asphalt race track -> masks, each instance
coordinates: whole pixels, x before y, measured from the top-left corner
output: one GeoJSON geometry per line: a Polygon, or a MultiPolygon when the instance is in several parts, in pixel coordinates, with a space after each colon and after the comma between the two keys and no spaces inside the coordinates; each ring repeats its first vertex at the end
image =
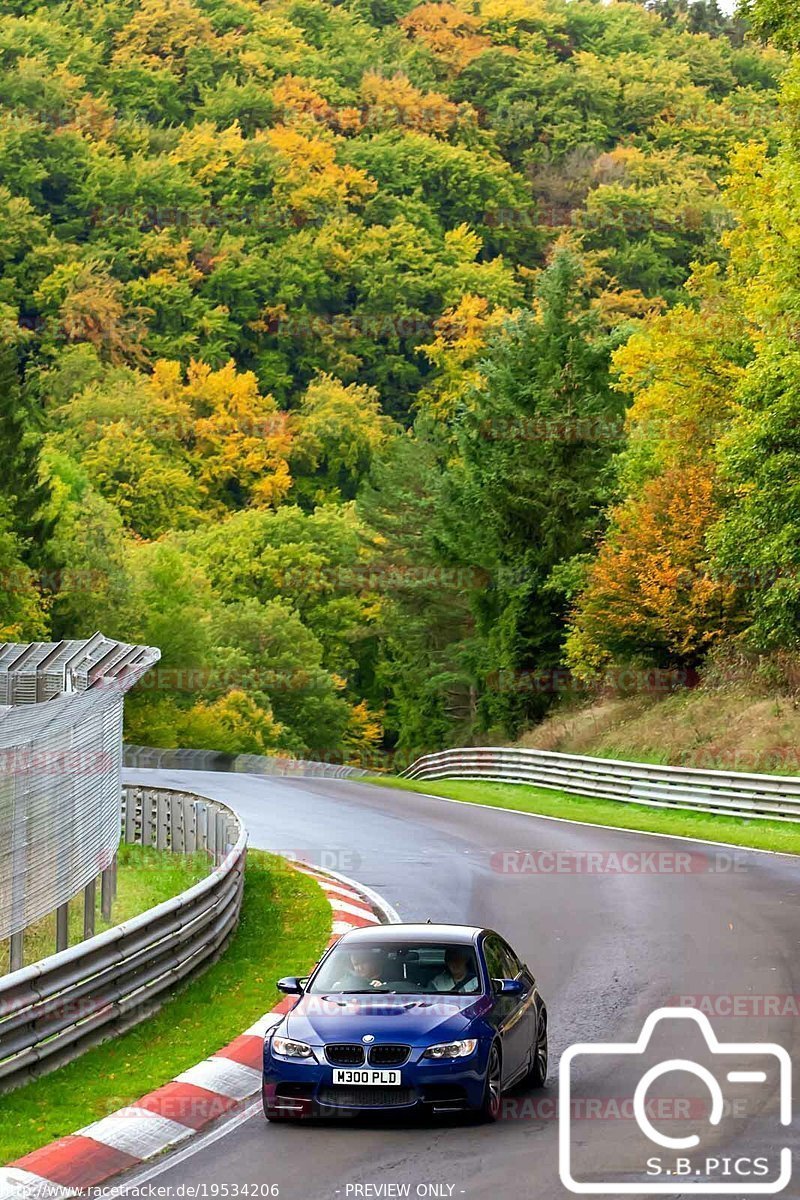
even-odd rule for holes
{"type": "MultiPolygon", "coordinates": [[[[437,1196],[495,1200],[502,1196],[566,1197],[558,1172],[557,1069],[561,1051],[576,1041],[634,1041],[647,1015],[678,997],[709,997],[715,1034],[725,1042],[778,1042],[795,1058],[800,1044],[799,986],[800,870],[796,859],[554,821],[341,780],[286,780],[205,772],[127,770],[126,780],[193,790],[228,802],[243,815],[254,847],[298,854],[374,887],[407,920],[453,921],[493,926],[505,935],[533,969],[550,1010],[551,1074],[546,1092],[511,1095],[496,1126],[483,1126],[452,1119],[434,1125],[373,1119],[295,1127],[267,1125],[259,1113],[232,1122],[128,1179],[160,1186],[207,1185],[209,1196],[225,1196],[224,1186],[277,1184],[281,1200],[346,1200],[350,1197],[437,1196]],[[627,854],[627,873],[619,873],[619,854],[627,854]]],[[[585,1106],[575,1124],[578,1147],[596,1171],[624,1171],[636,1124],[615,1111],[613,1102],[632,1095],[637,1079],[631,1062],[576,1067],[574,1103],[585,1106]],[[592,1099],[603,1100],[592,1119],[592,1099]]],[[[775,1090],[744,1113],[733,1104],[715,1147],[764,1153],[793,1143],[794,1129],[780,1129],[775,1090]]],[[[691,1057],[688,1045],[670,1031],[663,1053],[691,1057]]],[[[674,1076],[668,1097],[700,1103],[691,1085],[677,1090],[674,1076]]],[[[783,1195],[800,1195],[800,1167],[795,1168],[796,1181],[783,1195]]],[[[692,1192],[677,1181],[667,1194],[679,1197],[692,1192]]]]}

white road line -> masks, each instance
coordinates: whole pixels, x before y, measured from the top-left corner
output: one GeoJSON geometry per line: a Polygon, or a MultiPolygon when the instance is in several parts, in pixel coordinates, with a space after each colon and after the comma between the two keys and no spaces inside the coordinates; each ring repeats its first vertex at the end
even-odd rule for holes
{"type": "Polygon", "coordinates": [[[326,874],[353,889],[357,893],[367,898],[376,911],[383,914],[387,923],[402,923],[400,915],[377,891],[370,887],[354,880],[338,871],[328,870],[326,874]]]}
{"type": "Polygon", "coordinates": [[[323,890],[328,894],[337,894],[348,899],[353,900],[355,897],[352,889],[347,887],[335,884],[319,876],[318,881],[323,890]]]}
{"type": "MultiPolygon", "coordinates": [[[[728,849],[788,858],[796,861],[799,856],[790,852],[772,850],[763,848],[714,840],[695,836],[643,830],[620,826],[597,823],[539,813],[447,797],[413,790],[410,794],[445,802],[473,807],[487,811],[503,812],[544,821],[550,821],[635,835],[693,842],[704,845],[719,846],[728,849]]],[[[391,788],[391,785],[372,784],[371,786],[391,788]]],[[[403,792],[409,789],[395,789],[403,792]]],[[[510,786],[529,786],[524,784],[510,786]]],[[[764,817],[751,819],[769,819],[764,817]]]]}

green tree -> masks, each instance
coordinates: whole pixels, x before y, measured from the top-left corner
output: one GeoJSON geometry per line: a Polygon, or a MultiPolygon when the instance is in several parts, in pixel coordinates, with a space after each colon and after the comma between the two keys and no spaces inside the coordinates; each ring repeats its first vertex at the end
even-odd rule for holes
{"type": "Polygon", "coordinates": [[[800,46],[800,14],[793,0],[740,0],[739,11],[751,24],[756,34],[766,39],[772,39],[779,47],[795,52],[800,46]]]}
{"type": "Polygon", "coordinates": [[[341,499],[352,500],[371,463],[380,454],[393,425],[381,412],[378,393],[373,389],[353,384],[346,386],[334,378],[322,375],[308,387],[298,410],[292,452],[292,462],[298,478],[297,491],[315,503],[341,499]]]}
{"type": "Polygon", "coordinates": [[[13,531],[5,502],[0,501],[0,641],[16,641],[21,642],[46,639],[47,633],[47,616],[39,583],[33,572],[23,561],[20,540],[13,531]]]}
{"type": "Polygon", "coordinates": [[[489,342],[480,384],[467,399],[454,428],[458,453],[447,474],[442,515],[442,542],[456,562],[482,568],[488,576],[488,585],[473,590],[474,616],[481,639],[478,669],[482,683],[481,705],[484,722],[512,731],[544,710],[553,695],[528,683],[560,665],[565,601],[552,593],[552,574],[558,566],[591,549],[602,526],[601,510],[609,491],[608,463],[621,444],[624,403],[609,379],[610,354],[622,334],[604,332],[593,305],[582,262],[570,249],[561,249],[542,276],[537,289],[536,312],[516,314],[489,342]]]}

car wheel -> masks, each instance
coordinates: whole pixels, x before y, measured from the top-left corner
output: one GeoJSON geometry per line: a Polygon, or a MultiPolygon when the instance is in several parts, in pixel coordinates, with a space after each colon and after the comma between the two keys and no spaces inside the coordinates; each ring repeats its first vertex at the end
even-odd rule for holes
{"type": "Polygon", "coordinates": [[[496,1121],[500,1113],[502,1089],[502,1064],[500,1052],[496,1043],[493,1044],[489,1053],[483,1099],[480,1111],[481,1119],[488,1122],[496,1121]]]}
{"type": "Polygon", "coordinates": [[[539,1013],[537,1028],[537,1039],[534,1049],[532,1062],[525,1081],[530,1088],[541,1088],[545,1086],[548,1069],[548,1045],[547,1012],[543,1006],[539,1013]]]}

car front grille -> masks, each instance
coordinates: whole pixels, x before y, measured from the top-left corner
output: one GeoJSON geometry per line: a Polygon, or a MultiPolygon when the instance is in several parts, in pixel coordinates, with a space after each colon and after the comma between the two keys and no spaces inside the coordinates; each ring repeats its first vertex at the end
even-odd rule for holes
{"type": "Polygon", "coordinates": [[[410,1053],[409,1045],[384,1044],[386,1045],[375,1045],[370,1048],[368,1060],[370,1065],[376,1067],[398,1067],[405,1063],[410,1053]]]}
{"type": "Polygon", "coordinates": [[[416,1096],[414,1088],[359,1086],[330,1086],[319,1088],[318,1099],[320,1104],[341,1108],[358,1108],[408,1106],[415,1102],[416,1096]]]}
{"type": "Polygon", "coordinates": [[[330,1044],[325,1047],[325,1054],[327,1061],[333,1065],[346,1067],[363,1065],[365,1056],[364,1048],[357,1044],[330,1044]]]}

